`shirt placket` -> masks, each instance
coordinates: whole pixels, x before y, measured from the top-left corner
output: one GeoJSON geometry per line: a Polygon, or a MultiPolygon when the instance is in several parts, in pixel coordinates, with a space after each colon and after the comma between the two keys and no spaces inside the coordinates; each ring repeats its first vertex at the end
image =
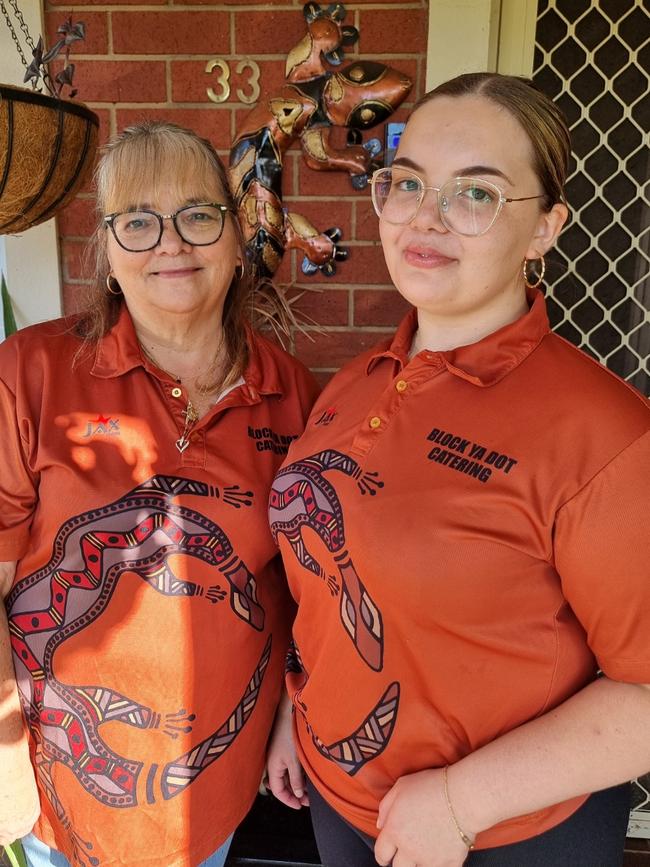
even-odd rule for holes
{"type": "MultiPolygon", "coordinates": [[[[248,406],[260,402],[261,398],[257,389],[250,385],[246,384],[237,387],[214,406],[194,425],[186,432],[187,447],[180,454],[180,462],[182,466],[191,467],[205,468],[207,461],[207,445],[206,441],[209,428],[215,423],[218,416],[229,409],[238,406],[248,406]]],[[[172,409],[172,414],[179,430],[178,441],[182,436],[186,419],[185,415],[189,399],[186,390],[177,384],[166,384],[162,384],[168,395],[168,399],[172,409]]]]}
{"type": "Polygon", "coordinates": [[[445,367],[444,360],[440,353],[426,351],[419,354],[400,370],[398,374],[390,379],[387,385],[361,421],[352,442],[351,452],[359,456],[368,455],[391,428],[397,415],[411,406],[411,402],[421,387],[433,377],[439,375],[445,367]]]}

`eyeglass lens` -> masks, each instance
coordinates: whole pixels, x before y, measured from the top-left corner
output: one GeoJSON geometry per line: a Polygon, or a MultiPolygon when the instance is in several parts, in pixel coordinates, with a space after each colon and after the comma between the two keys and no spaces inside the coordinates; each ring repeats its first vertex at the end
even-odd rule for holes
{"type": "MultiPolygon", "coordinates": [[[[445,183],[437,193],[440,219],[449,230],[464,235],[480,235],[492,226],[501,206],[499,189],[488,182],[471,178],[454,178],[445,183]]],[[[425,195],[428,191],[419,177],[403,169],[385,169],[376,173],[373,179],[372,195],[376,211],[388,222],[395,224],[406,224],[414,218],[425,195]]]]}
{"type": "MultiPolygon", "coordinates": [[[[113,220],[112,226],[116,239],[125,249],[135,252],[148,250],[156,246],[162,237],[163,224],[161,215],[143,210],[118,214],[113,220]]],[[[181,209],[173,217],[174,225],[179,235],[185,242],[195,246],[209,245],[219,240],[223,229],[224,219],[221,209],[212,205],[197,205],[181,209]]]]}

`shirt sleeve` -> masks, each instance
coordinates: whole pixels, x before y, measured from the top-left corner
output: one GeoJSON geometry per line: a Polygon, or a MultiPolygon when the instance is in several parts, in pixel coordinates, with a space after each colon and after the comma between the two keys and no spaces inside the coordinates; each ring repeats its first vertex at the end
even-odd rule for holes
{"type": "Polygon", "coordinates": [[[562,507],[557,515],[554,545],[556,565],[567,601],[586,630],[588,643],[604,673],[613,680],[650,683],[650,537],[647,524],[650,506],[650,430],[629,445],[610,462],[575,496],[562,507]]]}
{"type": "Polygon", "coordinates": [[[0,475],[0,562],[19,560],[26,551],[32,518],[37,498],[38,478],[29,468],[26,456],[26,445],[21,437],[20,426],[17,416],[15,396],[4,382],[0,381],[0,429],[2,433],[3,455],[3,466],[0,475]]]}

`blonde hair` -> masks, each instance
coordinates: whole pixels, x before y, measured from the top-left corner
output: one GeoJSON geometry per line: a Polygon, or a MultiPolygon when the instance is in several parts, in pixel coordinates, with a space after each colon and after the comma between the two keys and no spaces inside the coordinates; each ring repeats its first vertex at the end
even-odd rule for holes
{"type": "Polygon", "coordinates": [[[224,387],[235,381],[242,375],[248,360],[248,348],[245,334],[246,312],[253,290],[253,278],[247,259],[244,241],[224,167],[212,144],[192,131],[163,120],[131,125],[107,144],[95,172],[97,225],[87,249],[86,262],[93,270],[93,280],[87,294],[86,305],[75,326],[75,331],[87,344],[95,342],[105,335],[115,323],[124,301],[122,296],[108,293],[106,283],[110,270],[107,252],[107,228],[103,218],[108,214],[147,204],[145,198],[156,197],[163,186],[167,190],[177,188],[181,197],[193,196],[223,203],[230,209],[232,222],[242,263],[241,274],[234,273],[224,304],[222,323],[226,355],[225,376],[216,386],[224,387]]]}
{"type": "Polygon", "coordinates": [[[533,168],[546,194],[543,204],[546,210],[550,210],[554,204],[565,201],[564,189],[570,158],[570,135],[564,116],[558,107],[528,79],[494,73],[470,73],[460,75],[438,86],[424,95],[415,105],[411,117],[419,108],[440,96],[457,97],[472,95],[484,97],[505,109],[518,121],[531,143],[534,156],[533,168]]]}

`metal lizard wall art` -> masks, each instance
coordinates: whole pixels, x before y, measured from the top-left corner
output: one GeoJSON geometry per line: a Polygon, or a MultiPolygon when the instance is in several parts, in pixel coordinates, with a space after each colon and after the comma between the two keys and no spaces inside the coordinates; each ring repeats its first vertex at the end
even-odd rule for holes
{"type": "Polygon", "coordinates": [[[282,175],[284,154],[294,142],[299,141],[307,165],[315,170],[348,171],[354,189],[362,189],[368,184],[370,172],[379,165],[374,160],[382,146],[376,139],[360,145],[361,132],[387,119],[409,94],[412,81],[396,69],[374,61],[355,61],[337,70],[343,59],[345,46],[353,45],[360,35],[355,27],[342,24],[346,13],[342,4],[333,4],[323,10],[318,3],[310,2],[302,8],[309,32],[289,53],[286,64],[286,85],[277,93],[263,98],[244,120],[230,152],[230,178],[250,258],[259,277],[271,278],[276,271],[286,250],[296,248],[304,253],[301,271],[308,276],[319,270],[329,277],[335,273],[335,262],[346,259],[347,251],[338,244],[342,233],[336,226],[319,232],[306,218],[282,206],[282,175]],[[329,141],[333,125],[350,129],[348,146],[339,150],[329,141]]]}

